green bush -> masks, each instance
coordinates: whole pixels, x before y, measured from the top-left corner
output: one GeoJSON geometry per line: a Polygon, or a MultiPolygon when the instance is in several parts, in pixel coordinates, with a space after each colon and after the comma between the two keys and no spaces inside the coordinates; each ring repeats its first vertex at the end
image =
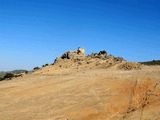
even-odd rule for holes
{"type": "Polygon", "coordinates": [[[32,69],[34,70],[39,70],[40,68],[39,67],[35,67],[35,68],[32,69]]]}
{"type": "Polygon", "coordinates": [[[4,80],[4,78],[2,77],[0,77],[0,81],[4,80]]]}
{"type": "Polygon", "coordinates": [[[13,78],[14,76],[14,74],[12,73],[6,73],[4,77],[2,78],[6,80],[6,79],[10,79],[9,80],[13,78]]]}

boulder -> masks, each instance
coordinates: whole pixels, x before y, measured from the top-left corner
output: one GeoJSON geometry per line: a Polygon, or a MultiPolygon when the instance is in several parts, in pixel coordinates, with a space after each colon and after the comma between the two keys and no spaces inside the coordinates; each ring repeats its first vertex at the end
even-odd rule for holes
{"type": "Polygon", "coordinates": [[[83,48],[78,48],[77,52],[78,54],[82,54],[85,55],[85,49],[83,48]]]}
{"type": "Polygon", "coordinates": [[[78,60],[79,59],[80,60],[85,58],[84,54],[79,54],[76,52],[69,52],[71,51],[64,53],[61,58],[64,59],[69,59],[78,60]]]}
{"type": "Polygon", "coordinates": [[[78,50],[74,51],[69,51],[64,53],[61,57],[61,59],[68,59],[77,60],[81,60],[85,58],[85,52],[84,54],[85,50],[82,48],[78,48],[78,50]]]}

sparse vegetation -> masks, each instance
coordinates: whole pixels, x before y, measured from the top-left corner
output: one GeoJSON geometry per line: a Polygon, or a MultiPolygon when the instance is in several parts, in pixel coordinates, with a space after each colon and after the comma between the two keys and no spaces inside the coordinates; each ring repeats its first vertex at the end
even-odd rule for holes
{"type": "Polygon", "coordinates": [[[34,72],[35,70],[39,70],[41,68],[37,67],[35,67],[33,68],[34,72]]]}
{"type": "Polygon", "coordinates": [[[49,65],[50,64],[46,64],[42,65],[42,67],[45,67],[49,65]]]}
{"type": "Polygon", "coordinates": [[[0,81],[4,80],[4,78],[2,77],[0,77],[0,81]]]}
{"type": "Polygon", "coordinates": [[[4,80],[9,80],[13,78],[14,76],[14,74],[12,73],[6,73],[4,77],[3,76],[4,80]]]}
{"type": "Polygon", "coordinates": [[[140,61],[141,64],[148,65],[160,65],[160,60],[151,60],[153,61],[141,62],[140,61]]]}
{"type": "Polygon", "coordinates": [[[25,74],[29,72],[26,70],[14,70],[12,71],[4,72],[0,72],[0,81],[4,80],[11,79],[14,77],[22,77],[22,73],[26,73],[25,74]]]}

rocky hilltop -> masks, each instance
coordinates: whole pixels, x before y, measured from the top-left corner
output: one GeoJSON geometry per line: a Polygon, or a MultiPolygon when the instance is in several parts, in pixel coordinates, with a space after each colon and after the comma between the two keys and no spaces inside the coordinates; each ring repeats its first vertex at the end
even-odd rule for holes
{"type": "Polygon", "coordinates": [[[140,70],[142,67],[143,66],[139,63],[133,62],[129,62],[124,59],[125,58],[120,57],[116,57],[112,55],[110,55],[104,50],[101,51],[97,53],[92,53],[88,55],[85,55],[85,49],[81,48],[76,49],[78,50],[68,51],[64,53],[59,57],[56,58],[54,62],[51,66],[47,66],[47,68],[39,69],[41,70],[36,71],[36,73],[51,73],[51,69],[53,72],[53,68],[55,70],[66,70],[66,69],[70,70],[72,69],[81,70],[85,68],[86,69],[94,69],[98,68],[109,69],[126,70],[140,70]]]}
{"type": "Polygon", "coordinates": [[[128,62],[124,59],[121,57],[116,57],[108,54],[105,50],[101,51],[98,53],[93,53],[89,55],[85,56],[85,50],[82,48],[80,48],[74,51],[70,51],[66,52],[60,57],[56,58],[54,65],[58,65],[57,64],[61,67],[70,68],[68,67],[75,66],[79,68],[82,67],[82,66],[87,68],[89,67],[93,68],[97,67],[106,68],[113,68],[114,66],[118,69],[128,70],[137,69],[141,69],[142,65],[138,63],[132,62],[128,62]],[[66,63],[69,63],[73,65],[66,66],[66,63]]]}

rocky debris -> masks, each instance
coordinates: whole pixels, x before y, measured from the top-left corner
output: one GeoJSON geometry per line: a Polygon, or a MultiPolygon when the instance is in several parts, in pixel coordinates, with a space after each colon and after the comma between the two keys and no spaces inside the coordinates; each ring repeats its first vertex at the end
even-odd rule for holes
{"type": "Polygon", "coordinates": [[[123,63],[117,67],[120,69],[123,70],[140,70],[142,65],[140,63],[130,62],[126,62],[124,63],[123,63]]]}
{"type": "Polygon", "coordinates": [[[107,55],[109,54],[104,50],[102,51],[101,51],[98,53],[93,53],[87,56],[87,57],[94,58],[98,58],[103,60],[112,61],[110,60],[115,61],[125,61],[125,59],[121,57],[116,57],[111,55],[107,55]]]}
{"type": "Polygon", "coordinates": [[[104,59],[108,57],[106,56],[108,56],[106,51],[104,50],[102,51],[101,51],[98,53],[93,53],[89,55],[88,56],[88,57],[95,58],[99,58],[104,59]]]}
{"type": "Polygon", "coordinates": [[[112,55],[110,55],[104,50],[101,51],[97,53],[93,53],[87,56],[85,56],[85,50],[82,48],[78,48],[78,49],[74,51],[70,51],[66,52],[61,56],[55,59],[53,65],[59,66],[61,68],[84,68],[82,67],[89,68],[107,68],[112,67],[116,65],[116,67],[118,66],[117,70],[118,69],[129,70],[135,69],[139,69],[141,68],[141,64],[137,63],[130,63],[126,61],[126,60],[121,57],[116,57],[112,55]]]}

